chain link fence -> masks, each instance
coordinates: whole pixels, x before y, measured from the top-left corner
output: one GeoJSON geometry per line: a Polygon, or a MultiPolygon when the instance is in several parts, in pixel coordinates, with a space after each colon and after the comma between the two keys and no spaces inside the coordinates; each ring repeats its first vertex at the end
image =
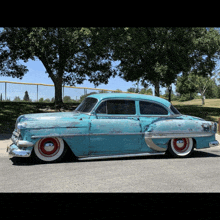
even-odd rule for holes
{"type": "MultiPolygon", "coordinates": [[[[29,83],[14,82],[6,81],[0,81],[0,101],[22,101],[27,99],[27,94],[28,96],[28,101],[35,102],[54,102],[55,93],[55,89],[54,85],[47,84],[29,83]]],[[[90,94],[93,93],[99,93],[120,92],[117,90],[111,90],[101,89],[82,87],[67,86],[63,86],[63,92],[62,90],[63,97],[63,101],[66,102],[74,102],[74,101],[78,102],[82,100],[85,96],[90,94]]]]}

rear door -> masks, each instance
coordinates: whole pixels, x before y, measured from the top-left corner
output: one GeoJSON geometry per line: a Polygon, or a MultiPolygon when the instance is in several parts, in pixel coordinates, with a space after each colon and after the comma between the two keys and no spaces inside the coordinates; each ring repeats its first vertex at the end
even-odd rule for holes
{"type": "MultiPolygon", "coordinates": [[[[156,122],[167,118],[168,119],[169,119],[170,113],[165,106],[163,106],[160,104],[155,102],[149,101],[141,101],[139,102],[140,116],[140,121],[143,134],[144,133],[148,133],[154,132],[154,129],[152,125],[156,122]]],[[[151,139],[147,139],[143,138],[142,141],[142,146],[141,151],[144,152],[153,152],[158,150],[158,149],[153,143],[152,145],[151,139]],[[147,144],[146,142],[147,140],[147,144]]],[[[157,143],[159,142],[159,144],[162,143],[162,145],[168,141],[165,139],[153,139],[154,142],[157,143]]],[[[169,130],[169,127],[167,127],[167,130],[169,130]]]]}

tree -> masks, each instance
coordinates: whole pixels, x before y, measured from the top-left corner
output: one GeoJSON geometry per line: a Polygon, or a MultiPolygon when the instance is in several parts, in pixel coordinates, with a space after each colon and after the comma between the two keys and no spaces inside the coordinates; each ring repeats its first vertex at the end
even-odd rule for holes
{"type": "Polygon", "coordinates": [[[146,88],[142,88],[139,93],[141,94],[152,95],[153,95],[153,92],[151,88],[147,89],[146,88]]]}
{"type": "Polygon", "coordinates": [[[13,101],[20,102],[21,100],[19,96],[16,96],[13,101]]]}
{"type": "Polygon", "coordinates": [[[130,87],[131,88],[127,89],[127,92],[135,93],[139,93],[139,89],[138,88],[130,87]]]}
{"type": "Polygon", "coordinates": [[[188,75],[183,75],[183,76],[178,78],[177,81],[176,87],[176,91],[180,93],[181,94],[185,94],[190,93],[190,98],[191,96],[191,94],[196,92],[201,94],[202,101],[202,105],[206,104],[205,103],[205,101],[204,97],[207,90],[209,88],[216,82],[214,82],[214,78],[212,79],[209,77],[205,77],[197,75],[193,74],[195,73],[191,73],[188,75]]]}
{"type": "Polygon", "coordinates": [[[46,99],[42,102],[49,103],[50,103],[50,99],[48,98],[46,99]]]}
{"type": "Polygon", "coordinates": [[[14,27],[10,28],[6,27],[0,32],[0,74],[7,76],[17,77],[21,79],[28,71],[27,66],[19,64],[19,60],[26,62],[30,59],[34,60],[39,59],[45,67],[47,73],[54,83],[55,89],[55,105],[62,105],[62,84],[68,85],[81,84],[86,78],[88,75],[90,82],[94,83],[96,86],[100,83],[107,83],[110,76],[116,74],[114,70],[111,67],[109,44],[108,43],[109,39],[104,36],[108,35],[109,28],[83,28],[79,27],[53,28],[30,27],[26,28],[22,27],[14,27]]]}
{"type": "Polygon", "coordinates": [[[70,96],[64,96],[63,98],[63,102],[66,103],[71,103],[71,101],[72,101],[70,96]]]}
{"type": "Polygon", "coordinates": [[[30,101],[29,94],[28,96],[28,91],[25,91],[25,94],[23,98],[24,101],[30,101]]]}
{"type": "Polygon", "coordinates": [[[167,87],[174,83],[179,73],[192,71],[203,76],[210,75],[215,67],[219,52],[220,39],[218,31],[213,28],[208,29],[206,28],[172,28],[168,27],[156,28],[146,28],[143,27],[139,28],[117,28],[117,34],[113,35],[113,59],[121,61],[117,67],[120,76],[128,81],[135,81],[139,80],[143,82],[147,81],[154,85],[155,89],[155,95],[159,97],[159,86],[162,85],[167,87]]]}
{"type": "Polygon", "coordinates": [[[44,100],[45,99],[41,98],[39,100],[40,103],[44,102],[44,100]]]}
{"type": "Polygon", "coordinates": [[[197,92],[197,89],[194,84],[192,80],[189,80],[189,75],[185,74],[182,74],[184,75],[178,77],[176,83],[176,92],[177,92],[182,95],[183,94],[187,94],[189,93],[190,100],[191,99],[193,98],[193,94],[197,92]]]}
{"type": "Polygon", "coordinates": [[[54,103],[55,102],[55,98],[53,98],[55,97],[51,98],[51,103],[54,103]]]}

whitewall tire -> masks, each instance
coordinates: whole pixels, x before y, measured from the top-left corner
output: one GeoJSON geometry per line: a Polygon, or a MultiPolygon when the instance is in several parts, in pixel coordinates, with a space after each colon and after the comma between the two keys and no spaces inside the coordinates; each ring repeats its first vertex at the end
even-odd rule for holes
{"type": "Polygon", "coordinates": [[[64,142],[61,138],[51,137],[47,137],[49,138],[44,138],[37,141],[34,147],[34,151],[35,155],[40,161],[49,162],[56,162],[61,160],[65,154],[67,149],[66,148],[64,142]]]}
{"type": "Polygon", "coordinates": [[[174,138],[176,139],[171,139],[170,144],[168,148],[168,151],[173,155],[171,156],[178,157],[188,157],[192,154],[193,150],[193,139],[191,138],[174,138]]]}

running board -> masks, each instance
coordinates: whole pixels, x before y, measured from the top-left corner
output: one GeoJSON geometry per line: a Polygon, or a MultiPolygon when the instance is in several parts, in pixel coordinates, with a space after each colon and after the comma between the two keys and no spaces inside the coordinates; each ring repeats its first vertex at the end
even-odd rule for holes
{"type": "Polygon", "coordinates": [[[77,159],[80,160],[88,160],[103,159],[119,158],[127,157],[131,157],[146,156],[160,155],[164,155],[166,153],[164,152],[159,152],[157,153],[147,153],[131,154],[116,155],[106,156],[98,156],[82,157],[77,159]]]}

